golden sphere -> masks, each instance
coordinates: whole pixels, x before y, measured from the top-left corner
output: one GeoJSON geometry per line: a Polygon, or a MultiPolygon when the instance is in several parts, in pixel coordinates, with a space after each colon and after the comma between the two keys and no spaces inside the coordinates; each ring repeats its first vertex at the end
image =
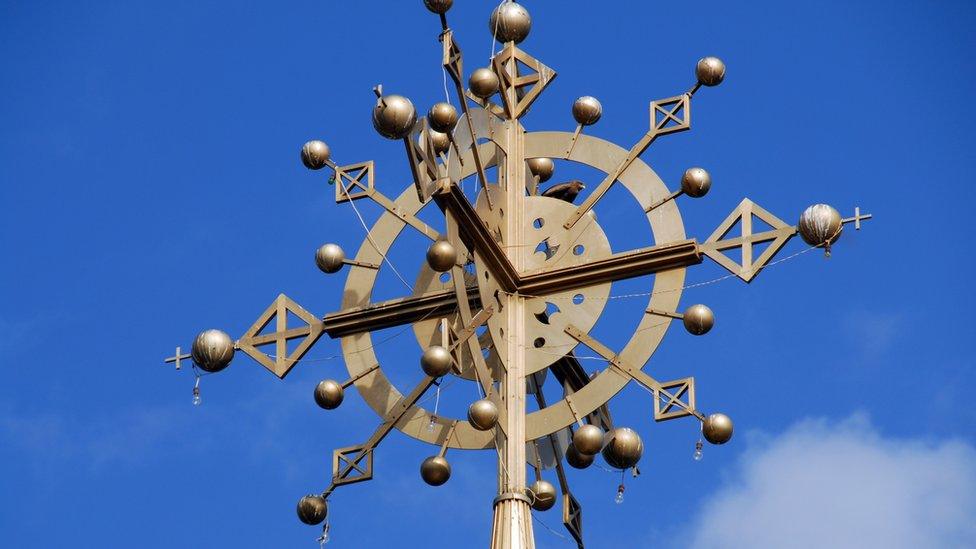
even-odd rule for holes
{"type": "Polygon", "coordinates": [[[591,424],[587,424],[578,428],[573,435],[572,446],[583,455],[593,456],[600,452],[603,446],[604,438],[604,432],[600,427],[591,424]]]}
{"type": "Polygon", "coordinates": [[[705,439],[712,444],[723,444],[727,442],[732,438],[733,432],[733,425],[732,421],[727,415],[719,413],[708,415],[702,425],[702,433],[705,439]]]}
{"type": "Polygon", "coordinates": [[[303,497],[299,500],[297,507],[297,513],[300,520],[304,523],[310,525],[316,525],[322,523],[328,515],[328,506],[326,501],[322,496],[310,494],[303,497]]]}
{"type": "Polygon", "coordinates": [[[301,158],[303,163],[308,169],[317,170],[327,165],[330,158],[330,149],[328,145],[322,141],[318,140],[310,140],[303,145],[301,152],[301,158]]]}
{"type": "Polygon", "coordinates": [[[544,182],[550,179],[554,172],[554,163],[550,158],[541,157],[526,160],[531,173],[538,178],[540,183],[544,182]]]}
{"type": "Polygon", "coordinates": [[[557,496],[555,488],[552,483],[541,479],[534,482],[529,488],[534,496],[532,508],[538,511],[546,511],[550,509],[555,505],[557,496]]]}
{"type": "Polygon", "coordinates": [[[714,314],[710,308],[702,304],[696,304],[687,308],[683,314],[683,322],[687,331],[694,335],[704,335],[712,329],[715,320],[714,314]]]}
{"type": "Polygon", "coordinates": [[[450,139],[448,134],[432,130],[429,130],[432,143],[433,143],[434,153],[437,154],[446,153],[450,147],[450,139]]]}
{"type": "Polygon", "coordinates": [[[432,129],[439,132],[445,133],[452,132],[458,120],[458,113],[454,106],[446,102],[440,102],[433,105],[428,112],[428,119],[432,129]]]}
{"type": "Polygon", "coordinates": [[[331,379],[326,379],[317,384],[314,393],[315,402],[323,409],[331,410],[337,408],[342,402],[344,398],[344,389],[339,383],[331,379]]]}
{"type": "Polygon", "coordinates": [[[445,240],[436,240],[427,250],[426,258],[429,266],[434,270],[438,272],[446,272],[452,269],[458,261],[458,255],[456,249],[451,243],[445,240]]]}
{"type": "Polygon", "coordinates": [[[468,422],[476,429],[480,431],[486,431],[494,428],[497,424],[499,414],[499,410],[495,403],[487,399],[480,399],[470,405],[467,412],[468,422]]]}
{"type": "Polygon", "coordinates": [[[501,4],[492,12],[489,22],[489,30],[498,41],[519,43],[527,37],[531,28],[531,19],[527,10],[521,5],[515,2],[509,1],[501,4]]]}
{"type": "Polygon", "coordinates": [[[434,13],[439,14],[444,14],[451,8],[453,4],[453,0],[424,0],[424,3],[428,10],[434,13]]]}
{"type": "Polygon", "coordinates": [[[345,257],[343,250],[337,244],[327,243],[322,246],[316,251],[315,258],[316,263],[319,269],[328,274],[337,272],[342,268],[345,257]]]}
{"type": "Polygon", "coordinates": [[[603,449],[602,454],[607,463],[612,467],[618,469],[626,469],[635,466],[641,458],[643,451],[643,444],[638,434],[630,428],[616,428],[608,433],[606,437],[607,441],[603,449]]]}
{"type": "Polygon", "coordinates": [[[834,243],[840,236],[843,227],[841,216],[837,210],[826,204],[816,204],[807,208],[801,215],[797,228],[803,240],[812,246],[817,246],[834,243]]]}
{"type": "Polygon", "coordinates": [[[482,99],[487,99],[496,93],[499,89],[499,80],[497,76],[491,69],[485,68],[479,68],[472,73],[469,79],[469,89],[474,95],[482,99]]]}
{"type": "Polygon", "coordinates": [[[687,195],[694,198],[702,197],[709,191],[711,184],[710,174],[702,168],[698,167],[693,167],[685,171],[681,179],[681,190],[687,195]]]}
{"type": "Polygon", "coordinates": [[[426,483],[432,486],[441,486],[449,480],[451,473],[451,469],[447,460],[441,456],[432,456],[425,459],[422,463],[420,469],[421,476],[426,483]]]}
{"type": "Polygon", "coordinates": [[[428,376],[436,378],[444,376],[451,370],[453,361],[450,352],[445,348],[437,344],[426,349],[421,358],[421,366],[423,370],[428,376]]]}
{"type": "Polygon", "coordinates": [[[724,63],[718,57],[705,57],[699,60],[696,66],[696,76],[699,82],[705,86],[715,86],[721,83],[724,78],[726,69],[724,63]]]}
{"type": "Polygon", "coordinates": [[[569,465],[577,469],[584,469],[590,466],[595,461],[595,455],[587,455],[579,452],[574,445],[570,445],[567,449],[566,454],[566,460],[569,465]]]}
{"type": "Polygon", "coordinates": [[[382,136],[392,139],[402,139],[410,133],[416,121],[416,111],[410,100],[400,95],[390,94],[379,98],[373,110],[372,117],[374,127],[382,136]]]}
{"type": "Polygon", "coordinates": [[[220,330],[210,329],[202,332],[196,337],[192,345],[191,356],[194,363],[201,369],[207,372],[218,372],[227,367],[233,358],[235,351],[234,342],[228,334],[220,330]]]}
{"type": "Polygon", "coordinates": [[[582,96],[575,100],[572,109],[572,113],[575,120],[580,124],[584,126],[588,126],[596,123],[602,115],[602,105],[597,99],[591,96],[582,96]]]}

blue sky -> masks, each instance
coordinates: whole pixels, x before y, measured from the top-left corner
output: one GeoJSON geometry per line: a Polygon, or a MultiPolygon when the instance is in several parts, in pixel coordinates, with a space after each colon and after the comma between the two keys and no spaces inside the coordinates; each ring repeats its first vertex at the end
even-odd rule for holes
{"type": "MultiPolygon", "coordinates": [[[[379,420],[354,393],[337,411],[324,412],[312,402],[312,388],[322,377],[345,379],[341,360],[302,362],[284,383],[241,354],[225,372],[203,379],[203,406],[190,406],[192,376],[160,363],[203,328],[218,327],[238,337],[281,291],[320,316],[338,308],[345,274],[324,277],[312,263],[313,249],[329,240],[355,251],[364,235],[349,207],[334,204],[326,173],[310,173],[298,162],[298,149],[309,137],[327,140],[338,163],[376,160],[379,190],[396,196],[410,180],[401,145],[379,137],[368,122],[374,84],[408,96],[422,109],[443,98],[437,19],[416,2],[0,2],[0,231],[6,251],[0,278],[0,529],[5,547],[47,547],[66,542],[79,547],[313,547],[317,531],[296,521],[295,500],[328,484],[331,449],[364,441],[379,420]]],[[[535,26],[521,47],[560,73],[523,122],[528,130],[572,130],[571,100],[588,93],[603,101],[604,118],[588,132],[628,147],[646,131],[648,101],[686,91],[699,56],[720,55],[729,66],[725,84],[696,94],[693,130],[659,140],[643,157],[672,188],[689,165],[706,166],[715,181],[707,198],[680,201],[687,233],[703,241],[744,196],[791,223],[808,204],[827,201],[849,216],[856,204],[877,216],[859,232],[846,229],[830,260],[812,252],[767,270],[748,286],[735,279],[686,291],[681,304],[707,303],[718,316],[714,331],[697,339],[674,325],[646,370],[661,379],[696,376],[700,409],[727,412],[736,422],[736,438],[724,447],[706,447],[703,462],[691,460],[697,428],[690,420],[653,424],[648,394],[630,386],[612,402],[616,420],[637,429],[646,443],[641,478],[629,480],[625,504],[612,504],[618,478],[597,468],[569,473],[574,492],[583,505],[588,546],[737,547],[976,546],[976,430],[971,229],[973,153],[973,7],[967,2],[697,2],[693,4],[566,2],[526,2],[535,26]]],[[[433,449],[395,432],[378,449],[374,481],[339,489],[332,501],[335,547],[467,547],[487,544],[495,466],[490,453],[450,452],[454,477],[437,490],[422,483],[416,469],[433,449]]],[[[459,0],[449,16],[471,69],[486,63],[492,46],[486,22],[493,3],[459,0]]],[[[379,351],[380,361],[406,386],[416,375],[420,349],[410,337],[379,351]]],[[[556,510],[537,515],[536,536],[540,547],[569,547],[556,510]]],[[[610,194],[615,246],[627,247],[629,219],[623,197],[610,194]]],[[[445,389],[444,407],[458,416],[474,390],[445,389]]],[[[708,281],[726,272],[708,262],[689,271],[688,282],[708,281]]],[[[405,247],[394,258],[406,273],[417,267],[422,255],[405,247]]],[[[596,328],[605,335],[630,329],[611,315],[596,328]]],[[[319,360],[339,351],[326,337],[308,355],[319,360]]],[[[396,280],[385,272],[378,295],[397,296],[396,280]]],[[[648,287],[644,279],[614,286],[613,294],[648,287]]],[[[803,249],[798,239],[783,254],[803,249]]]]}

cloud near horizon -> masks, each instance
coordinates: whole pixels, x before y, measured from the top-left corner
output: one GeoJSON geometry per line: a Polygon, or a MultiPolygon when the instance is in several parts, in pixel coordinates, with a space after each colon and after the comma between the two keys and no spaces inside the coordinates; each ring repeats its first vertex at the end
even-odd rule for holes
{"type": "Polygon", "coordinates": [[[892,549],[925,547],[942,548],[976,547],[976,450],[966,442],[955,440],[936,442],[881,437],[864,415],[855,415],[843,421],[805,420],[776,437],[753,440],[730,480],[705,502],[689,531],[694,549],[824,548],[892,549]]]}

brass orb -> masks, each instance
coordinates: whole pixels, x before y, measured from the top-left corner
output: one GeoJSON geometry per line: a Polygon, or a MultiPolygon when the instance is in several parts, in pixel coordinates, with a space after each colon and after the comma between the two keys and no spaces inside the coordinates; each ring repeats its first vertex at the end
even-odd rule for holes
{"type": "Polygon", "coordinates": [[[314,393],[315,402],[322,408],[327,410],[331,410],[340,406],[344,398],[344,389],[339,383],[331,379],[327,379],[320,382],[316,387],[314,393]]]}
{"type": "Polygon", "coordinates": [[[575,120],[580,124],[584,126],[588,126],[596,123],[602,117],[602,105],[597,99],[591,96],[582,96],[575,100],[572,109],[572,113],[575,120]]]}
{"type": "Polygon", "coordinates": [[[492,13],[489,22],[489,30],[499,42],[510,42],[521,43],[528,35],[531,28],[531,18],[527,10],[521,5],[512,1],[501,3],[492,13]]]}
{"type": "Polygon", "coordinates": [[[218,372],[227,367],[233,358],[235,351],[234,343],[229,335],[221,330],[211,329],[202,332],[196,337],[192,345],[191,356],[194,363],[201,369],[207,372],[218,372]]]}
{"type": "Polygon", "coordinates": [[[588,455],[580,453],[574,445],[570,445],[567,449],[566,454],[566,460],[569,465],[577,469],[584,469],[590,466],[595,461],[595,455],[588,455]]]}
{"type": "Polygon", "coordinates": [[[427,9],[432,12],[438,14],[444,14],[451,8],[453,4],[453,0],[424,0],[424,3],[427,9]]]}
{"type": "Polygon", "coordinates": [[[555,505],[557,496],[555,488],[552,483],[541,479],[534,482],[529,488],[534,496],[533,502],[531,506],[534,510],[541,511],[546,511],[550,509],[555,505]]]}
{"type": "Polygon", "coordinates": [[[437,344],[426,349],[421,358],[421,366],[424,372],[429,376],[436,378],[444,376],[451,370],[453,361],[450,352],[445,348],[437,344]]]}
{"type": "Polygon", "coordinates": [[[432,130],[430,130],[430,135],[433,145],[434,153],[437,154],[446,153],[450,147],[450,139],[448,134],[432,130]]]}
{"type": "Polygon", "coordinates": [[[638,434],[630,428],[616,428],[607,434],[607,442],[603,449],[602,454],[607,463],[612,467],[618,469],[627,469],[637,464],[641,457],[643,452],[643,444],[638,434]]]}
{"type": "Polygon", "coordinates": [[[708,415],[702,425],[702,433],[705,439],[712,444],[720,445],[726,443],[732,438],[733,432],[733,422],[727,415],[719,413],[708,415]]]}
{"type": "Polygon", "coordinates": [[[454,106],[446,102],[440,102],[433,105],[428,112],[428,119],[432,129],[439,132],[445,133],[452,132],[458,120],[458,113],[454,106]]]}
{"type": "Polygon", "coordinates": [[[416,121],[416,111],[410,100],[400,95],[390,94],[379,98],[373,110],[372,118],[374,127],[382,136],[392,139],[402,139],[410,133],[416,121]]]}
{"type": "Polygon", "coordinates": [[[322,496],[310,494],[303,497],[299,500],[297,507],[297,513],[300,520],[304,523],[310,525],[316,525],[322,523],[328,515],[328,505],[326,501],[322,496]]]}
{"type": "Polygon", "coordinates": [[[318,140],[310,140],[303,145],[301,152],[301,159],[303,163],[308,169],[317,170],[327,165],[330,158],[330,149],[328,145],[322,141],[318,140]]]}
{"type": "Polygon", "coordinates": [[[549,158],[542,157],[538,158],[533,158],[526,161],[531,172],[534,176],[538,177],[540,183],[544,182],[550,179],[554,172],[554,162],[549,158]]]}
{"type": "Polygon", "coordinates": [[[432,456],[425,459],[422,463],[420,469],[421,476],[426,483],[432,486],[441,486],[449,480],[451,473],[451,469],[447,460],[441,456],[432,456]]]}
{"type": "Polygon", "coordinates": [[[499,410],[495,403],[487,399],[481,399],[474,402],[469,406],[467,414],[468,422],[476,429],[480,431],[486,431],[494,428],[497,424],[499,414],[499,410]]]}
{"type": "Polygon", "coordinates": [[[710,174],[702,168],[698,167],[692,167],[685,171],[681,179],[681,188],[684,194],[694,198],[698,198],[704,196],[710,190],[711,182],[710,174]]]}
{"type": "Polygon", "coordinates": [[[718,58],[709,56],[699,60],[696,66],[696,77],[701,84],[705,86],[715,86],[719,84],[723,81],[726,69],[724,62],[718,58]]]}
{"type": "Polygon", "coordinates": [[[572,446],[583,455],[593,456],[600,452],[603,446],[604,438],[604,432],[600,427],[591,424],[587,424],[578,428],[573,435],[573,439],[572,446]]]}
{"type": "Polygon", "coordinates": [[[319,269],[328,274],[337,272],[342,268],[345,257],[344,251],[337,244],[327,243],[322,246],[316,251],[315,258],[316,263],[319,269]]]}
{"type": "Polygon", "coordinates": [[[491,70],[487,68],[477,68],[471,75],[469,79],[469,88],[474,95],[482,99],[487,99],[496,93],[499,89],[499,80],[496,74],[491,70]]]}
{"type": "Polygon", "coordinates": [[[445,240],[437,240],[428,248],[426,256],[428,265],[435,271],[440,272],[446,272],[452,269],[458,261],[458,255],[456,249],[451,243],[445,240]]]}
{"type": "Polygon", "coordinates": [[[839,238],[842,231],[842,221],[839,212],[828,204],[816,204],[807,208],[800,217],[797,227],[800,234],[804,241],[813,246],[832,244],[839,238]]]}
{"type": "Polygon", "coordinates": [[[710,308],[702,304],[696,304],[687,308],[683,314],[683,322],[685,327],[688,332],[694,335],[703,335],[709,332],[714,325],[714,314],[710,308]]]}

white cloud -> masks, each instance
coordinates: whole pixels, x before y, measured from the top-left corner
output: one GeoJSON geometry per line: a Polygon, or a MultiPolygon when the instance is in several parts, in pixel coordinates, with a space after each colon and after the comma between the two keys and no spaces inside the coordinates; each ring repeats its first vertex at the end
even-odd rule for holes
{"type": "Polygon", "coordinates": [[[818,419],[802,422],[778,437],[750,442],[754,447],[745,454],[732,479],[705,503],[690,532],[693,548],[798,548],[951,548],[976,547],[976,449],[960,440],[935,443],[925,441],[887,438],[880,436],[865,417],[857,415],[837,424],[818,419]]]}
{"type": "Polygon", "coordinates": [[[874,360],[879,359],[885,353],[890,350],[897,339],[903,334],[905,326],[905,316],[901,313],[892,313],[859,309],[848,312],[843,319],[844,331],[860,350],[864,358],[874,360]]]}

